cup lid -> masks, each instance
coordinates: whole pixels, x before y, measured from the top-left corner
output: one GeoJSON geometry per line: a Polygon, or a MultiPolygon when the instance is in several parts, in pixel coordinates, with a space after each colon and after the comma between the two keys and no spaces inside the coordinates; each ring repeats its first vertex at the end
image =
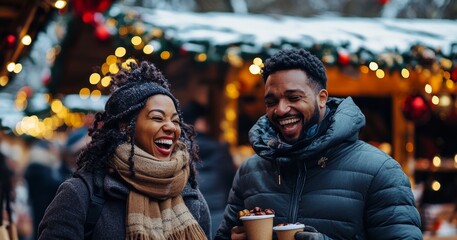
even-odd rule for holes
{"type": "Polygon", "coordinates": [[[291,230],[299,228],[303,228],[306,226],[303,224],[287,224],[289,225],[279,226],[275,226],[274,225],[273,230],[276,231],[291,230]]]}
{"type": "Polygon", "coordinates": [[[273,214],[269,214],[271,215],[261,215],[247,216],[243,216],[239,218],[242,220],[252,220],[263,219],[272,218],[276,216],[273,214]]]}

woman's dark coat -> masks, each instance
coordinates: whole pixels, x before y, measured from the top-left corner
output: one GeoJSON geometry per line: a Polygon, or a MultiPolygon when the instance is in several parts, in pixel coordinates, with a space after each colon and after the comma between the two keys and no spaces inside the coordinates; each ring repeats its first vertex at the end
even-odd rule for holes
{"type": "MultiPolygon", "coordinates": [[[[60,187],[54,199],[48,208],[42,221],[39,228],[39,239],[69,239],[80,240],[84,239],[84,225],[89,204],[89,191],[83,181],[80,177],[74,177],[64,182],[60,187]]],[[[101,239],[117,240],[125,240],[126,201],[129,190],[125,185],[118,180],[108,175],[104,180],[105,202],[99,219],[95,226],[92,239],[103,240],[101,239]]],[[[198,189],[193,189],[188,183],[181,194],[187,206],[210,240],[211,225],[208,206],[202,195],[198,189]]],[[[91,176],[83,174],[88,183],[92,183],[91,176]]]]}

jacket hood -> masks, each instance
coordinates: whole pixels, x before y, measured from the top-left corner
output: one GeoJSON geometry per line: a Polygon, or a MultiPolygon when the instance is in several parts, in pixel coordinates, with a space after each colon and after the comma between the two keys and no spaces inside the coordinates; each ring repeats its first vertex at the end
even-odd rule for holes
{"type": "Polygon", "coordinates": [[[331,147],[336,146],[345,141],[356,141],[360,130],[365,124],[365,118],[360,109],[356,106],[351,97],[347,98],[329,98],[327,105],[328,112],[325,118],[317,127],[318,134],[310,140],[308,139],[303,139],[293,144],[289,144],[284,142],[279,138],[279,134],[270,123],[266,115],[262,116],[251,129],[249,132],[249,140],[255,152],[261,157],[268,160],[274,160],[281,164],[296,161],[300,159],[304,159],[315,158],[326,153],[323,152],[331,147]]]}

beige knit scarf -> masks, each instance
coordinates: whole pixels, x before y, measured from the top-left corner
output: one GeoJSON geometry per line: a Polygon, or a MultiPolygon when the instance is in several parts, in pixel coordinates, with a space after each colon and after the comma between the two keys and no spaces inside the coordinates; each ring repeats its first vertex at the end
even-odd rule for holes
{"type": "Polygon", "coordinates": [[[160,240],[168,240],[207,239],[206,235],[186,206],[180,194],[186,185],[190,171],[188,162],[189,156],[184,143],[178,142],[177,146],[171,157],[170,161],[159,160],[150,154],[135,146],[134,151],[135,174],[132,178],[128,163],[131,148],[130,144],[125,144],[121,145],[116,149],[113,160],[115,168],[122,178],[133,187],[129,194],[127,203],[126,236],[126,240],[145,240],[149,239],[160,240]]]}

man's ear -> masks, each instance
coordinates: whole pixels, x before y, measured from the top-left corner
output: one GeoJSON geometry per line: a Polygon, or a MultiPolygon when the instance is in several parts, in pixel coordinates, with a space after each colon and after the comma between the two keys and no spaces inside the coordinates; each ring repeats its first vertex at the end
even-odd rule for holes
{"type": "Polygon", "coordinates": [[[326,105],[326,103],[328,99],[328,91],[326,89],[322,89],[319,91],[318,98],[318,104],[321,109],[325,107],[326,105]]]}

